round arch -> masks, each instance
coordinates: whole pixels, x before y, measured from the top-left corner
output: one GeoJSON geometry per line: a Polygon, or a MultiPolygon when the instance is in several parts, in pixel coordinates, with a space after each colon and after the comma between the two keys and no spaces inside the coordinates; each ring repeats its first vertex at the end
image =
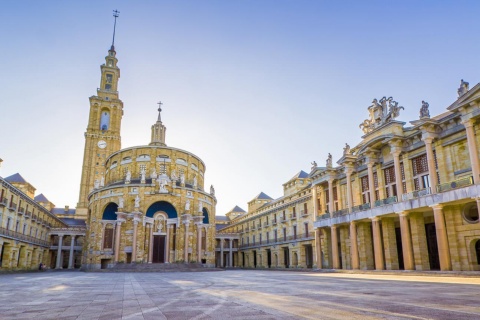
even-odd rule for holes
{"type": "Polygon", "coordinates": [[[178,216],[177,212],[175,208],[171,203],[164,201],[159,201],[154,203],[147,209],[146,216],[152,218],[153,218],[153,216],[156,212],[161,211],[165,212],[167,214],[168,218],[177,218],[178,216]]]}
{"type": "Polygon", "coordinates": [[[103,220],[116,220],[117,218],[116,212],[118,211],[118,206],[116,203],[110,202],[105,208],[103,212],[102,219],[103,220]]]}
{"type": "Polygon", "coordinates": [[[208,211],[204,206],[202,210],[203,214],[203,224],[209,224],[209,216],[208,211]]]}

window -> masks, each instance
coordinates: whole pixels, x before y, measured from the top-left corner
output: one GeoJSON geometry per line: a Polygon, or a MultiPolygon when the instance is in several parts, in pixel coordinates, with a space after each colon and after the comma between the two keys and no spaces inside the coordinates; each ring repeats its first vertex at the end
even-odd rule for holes
{"type": "Polygon", "coordinates": [[[269,242],[269,232],[266,232],[266,241],[268,245],[269,242]]]}
{"type": "Polygon", "coordinates": [[[305,215],[308,214],[307,203],[304,203],[304,213],[305,215]]]}
{"type": "Polygon", "coordinates": [[[430,186],[430,178],[428,172],[428,165],[427,156],[428,155],[424,154],[422,155],[417,157],[413,159],[412,158],[412,163],[414,179],[414,184],[415,190],[419,190],[427,188],[431,187],[430,186]]]}
{"type": "Polygon", "coordinates": [[[276,228],[274,231],[274,241],[277,242],[278,242],[278,236],[276,228]]]}
{"type": "Polygon", "coordinates": [[[308,223],[304,223],[305,235],[306,238],[308,238],[309,232],[308,227],[308,223]]]}
{"type": "Polygon", "coordinates": [[[293,226],[293,239],[296,240],[297,238],[297,226],[293,226]]]}
{"type": "Polygon", "coordinates": [[[361,177],[361,184],[362,200],[363,204],[368,203],[370,203],[369,184],[368,180],[368,176],[363,176],[365,177],[361,177]]]}
{"type": "Polygon", "coordinates": [[[396,181],[394,166],[390,166],[390,167],[384,169],[385,188],[385,192],[386,198],[393,196],[397,196],[397,192],[396,181]]]}
{"type": "Polygon", "coordinates": [[[105,131],[109,129],[110,115],[110,114],[108,110],[103,110],[101,114],[100,125],[100,129],[103,131],[105,131]]]}
{"type": "Polygon", "coordinates": [[[295,217],[296,217],[296,207],[292,207],[292,216],[295,217]]]}
{"type": "Polygon", "coordinates": [[[283,228],[283,241],[286,241],[286,228],[283,228]]]}

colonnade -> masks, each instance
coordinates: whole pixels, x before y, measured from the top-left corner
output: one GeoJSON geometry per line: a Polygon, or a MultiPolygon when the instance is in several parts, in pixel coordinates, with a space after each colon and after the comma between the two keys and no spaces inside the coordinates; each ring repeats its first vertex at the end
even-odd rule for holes
{"type": "MultiPolygon", "coordinates": [[[[426,270],[430,269],[428,258],[427,242],[425,228],[424,212],[413,212],[404,211],[394,214],[373,217],[369,219],[357,220],[342,224],[335,224],[328,227],[316,228],[315,233],[316,264],[318,268],[349,269],[359,269],[394,270],[399,269],[401,260],[405,270],[426,270]],[[399,224],[401,236],[401,251],[396,236],[395,223],[399,224]],[[323,250],[331,251],[331,257],[326,261],[322,261],[323,250]]],[[[430,205],[433,211],[439,264],[442,271],[452,270],[452,266],[444,212],[444,205],[440,204],[430,205]]]]}

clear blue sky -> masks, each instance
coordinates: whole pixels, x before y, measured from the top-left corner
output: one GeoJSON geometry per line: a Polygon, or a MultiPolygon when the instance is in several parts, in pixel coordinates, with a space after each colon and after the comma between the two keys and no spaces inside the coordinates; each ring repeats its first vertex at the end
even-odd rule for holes
{"type": "Polygon", "coordinates": [[[122,125],[122,147],[147,144],[150,138],[150,127],[156,119],[156,101],[164,101],[162,120],[167,127],[167,145],[191,151],[201,157],[207,165],[206,185],[214,184],[218,199],[217,214],[224,214],[236,205],[247,209],[246,203],[262,190],[275,199],[282,195],[282,184],[300,170],[310,171],[310,161],[323,165],[329,151],[337,161],[347,141],[352,147],[360,141],[362,132],[357,125],[368,117],[367,109],[374,97],[391,96],[405,107],[398,120],[406,122],[417,119],[422,100],[429,101],[431,115],[440,113],[455,100],[460,78],[469,81],[471,86],[480,81],[479,59],[480,1],[247,1],[3,1],[0,5],[0,129],[0,157],[5,160],[0,172],[3,177],[19,172],[42,193],[58,206],[77,204],[85,133],[89,109],[88,97],[96,94],[100,79],[100,68],[111,42],[113,22],[112,9],[121,11],[117,26],[116,48],[121,74],[119,89],[125,112],[122,125]]]}

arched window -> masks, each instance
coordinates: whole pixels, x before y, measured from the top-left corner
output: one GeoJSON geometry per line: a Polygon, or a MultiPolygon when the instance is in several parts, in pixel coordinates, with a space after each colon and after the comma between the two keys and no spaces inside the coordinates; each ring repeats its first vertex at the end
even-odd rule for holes
{"type": "Polygon", "coordinates": [[[209,224],[209,219],[208,212],[206,208],[204,208],[202,209],[203,215],[203,224],[209,224]]]}
{"type": "Polygon", "coordinates": [[[116,213],[118,209],[118,205],[117,204],[112,202],[113,203],[110,203],[105,207],[104,212],[102,216],[102,220],[116,220],[117,218],[116,213]]]}
{"type": "Polygon", "coordinates": [[[101,113],[100,125],[100,129],[103,131],[105,131],[109,129],[110,116],[110,112],[107,110],[103,110],[101,113]]]}

